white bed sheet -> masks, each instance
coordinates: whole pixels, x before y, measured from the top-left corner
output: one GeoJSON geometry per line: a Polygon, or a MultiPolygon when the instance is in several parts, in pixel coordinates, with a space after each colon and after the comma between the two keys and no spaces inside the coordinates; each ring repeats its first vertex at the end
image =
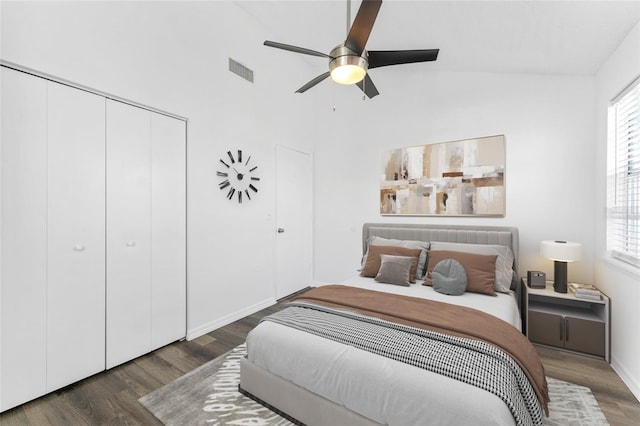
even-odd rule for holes
{"type": "Polygon", "coordinates": [[[436,292],[431,286],[423,286],[421,279],[408,287],[394,285],[376,282],[373,278],[362,277],[358,275],[345,280],[340,284],[383,292],[409,296],[413,297],[433,300],[474,308],[493,315],[507,322],[521,331],[521,318],[516,301],[514,292],[506,293],[497,293],[496,297],[478,293],[472,293],[466,292],[459,296],[452,296],[436,292]]]}
{"type": "MultiPolygon", "coordinates": [[[[456,380],[308,333],[268,321],[262,323],[247,335],[248,359],[256,365],[381,424],[396,425],[437,424],[514,425],[514,420],[507,406],[494,394],[456,380]]],[[[455,298],[456,304],[475,307],[488,311],[520,328],[520,321],[513,295],[502,294],[497,297],[470,293],[466,293],[462,296],[448,296],[442,295],[425,286],[417,285],[402,287],[377,283],[373,279],[359,277],[347,280],[342,284],[393,293],[438,300],[442,297],[455,298]]]]}

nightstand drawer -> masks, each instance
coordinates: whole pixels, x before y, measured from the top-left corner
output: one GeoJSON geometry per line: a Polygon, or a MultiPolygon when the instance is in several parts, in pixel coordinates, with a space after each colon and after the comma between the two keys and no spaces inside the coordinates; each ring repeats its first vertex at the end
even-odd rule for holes
{"type": "Polygon", "coordinates": [[[529,311],[528,336],[531,342],[553,346],[564,347],[564,331],[563,316],[541,312],[533,311],[529,311]]]}
{"type": "Polygon", "coordinates": [[[602,357],[605,355],[605,323],[601,321],[593,321],[569,317],[565,317],[565,348],[602,357]]]}
{"type": "Polygon", "coordinates": [[[529,311],[529,338],[531,342],[563,348],[593,355],[604,357],[605,353],[605,326],[604,322],[564,316],[550,313],[534,311],[529,311]]]}

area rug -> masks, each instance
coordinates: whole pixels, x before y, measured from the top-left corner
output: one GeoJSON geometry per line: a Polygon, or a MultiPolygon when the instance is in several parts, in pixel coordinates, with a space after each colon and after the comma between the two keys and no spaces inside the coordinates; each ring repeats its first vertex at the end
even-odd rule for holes
{"type": "MultiPolygon", "coordinates": [[[[240,361],[246,354],[246,347],[244,343],[226,354],[211,361],[168,384],[140,398],[139,402],[165,425],[227,425],[278,426],[293,425],[289,421],[238,392],[238,386],[240,375],[240,361]]],[[[550,410],[550,417],[545,418],[544,426],[605,425],[609,424],[589,388],[547,377],[551,397],[550,410]]]]}

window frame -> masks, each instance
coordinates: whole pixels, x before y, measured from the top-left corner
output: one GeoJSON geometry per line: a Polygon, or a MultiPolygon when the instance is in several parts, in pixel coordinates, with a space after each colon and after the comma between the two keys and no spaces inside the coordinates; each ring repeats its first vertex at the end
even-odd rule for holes
{"type": "Polygon", "coordinates": [[[640,268],[640,77],[637,77],[618,95],[611,101],[608,108],[607,141],[607,189],[606,200],[607,204],[606,223],[607,251],[611,257],[640,268]]]}

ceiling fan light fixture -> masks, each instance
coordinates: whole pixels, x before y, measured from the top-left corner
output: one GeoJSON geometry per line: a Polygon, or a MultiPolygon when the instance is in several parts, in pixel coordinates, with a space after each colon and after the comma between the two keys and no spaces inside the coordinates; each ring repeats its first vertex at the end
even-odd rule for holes
{"type": "Polygon", "coordinates": [[[366,75],[366,71],[362,67],[355,65],[343,65],[336,68],[331,71],[331,78],[337,83],[346,85],[353,84],[361,81],[366,75]]]}
{"type": "Polygon", "coordinates": [[[343,45],[340,45],[333,49],[330,55],[333,59],[329,63],[330,74],[333,81],[337,83],[346,85],[358,83],[366,77],[368,63],[365,57],[367,52],[363,52],[362,56],[358,55],[343,45]]]}
{"type": "Polygon", "coordinates": [[[383,0],[362,0],[356,16],[351,22],[350,11],[351,0],[347,0],[347,36],[344,42],[335,47],[328,55],[318,51],[292,45],[265,40],[263,45],[302,54],[327,58],[329,59],[329,69],[306,83],[295,92],[303,93],[325,80],[330,76],[334,82],[346,85],[356,85],[370,99],[380,94],[373,81],[368,75],[368,69],[404,64],[434,61],[438,58],[439,49],[400,50],[366,51],[367,42],[376,20],[383,0]]]}

